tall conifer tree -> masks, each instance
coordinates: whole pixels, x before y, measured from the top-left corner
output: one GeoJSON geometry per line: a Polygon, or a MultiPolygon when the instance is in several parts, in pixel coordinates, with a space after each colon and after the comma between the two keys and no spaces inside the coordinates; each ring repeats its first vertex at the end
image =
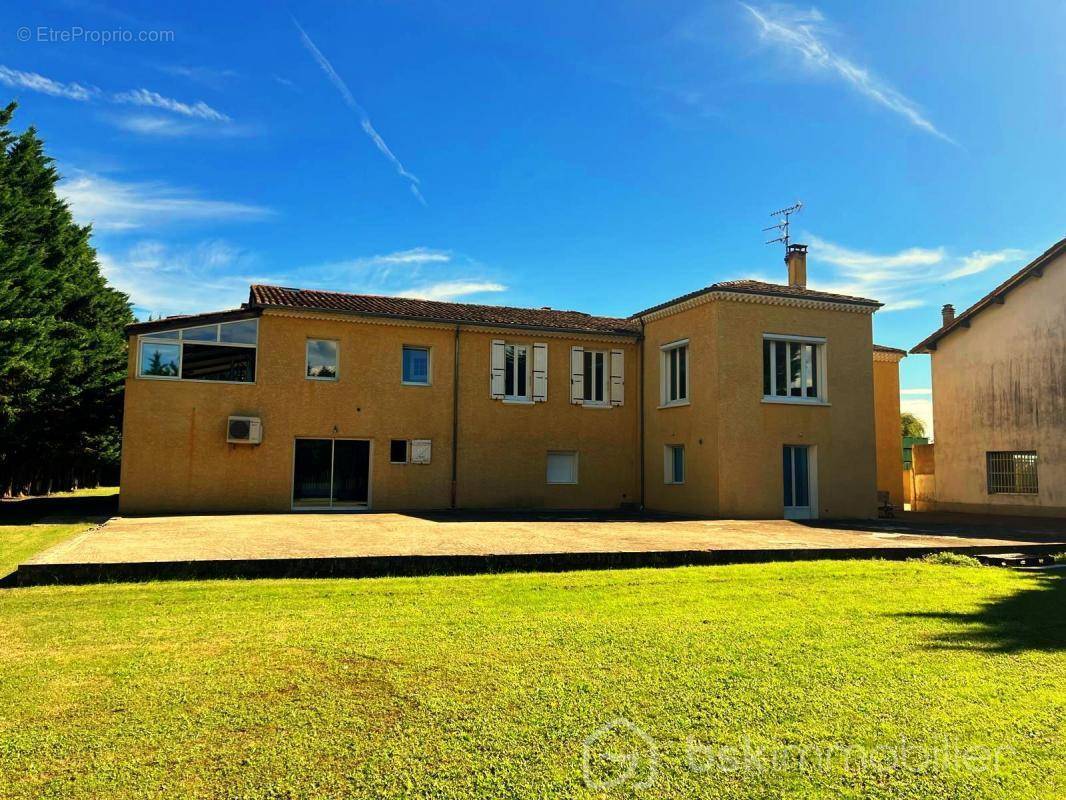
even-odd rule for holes
{"type": "Polygon", "coordinates": [[[37,493],[91,482],[117,465],[122,386],[126,367],[126,349],[123,327],[133,320],[127,296],[106,285],[90,242],[91,226],[79,226],[55,191],[59,176],[32,126],[20,135],[9,130],[16,106],[13,102],[0,112],[0,491],[37,493]]]}

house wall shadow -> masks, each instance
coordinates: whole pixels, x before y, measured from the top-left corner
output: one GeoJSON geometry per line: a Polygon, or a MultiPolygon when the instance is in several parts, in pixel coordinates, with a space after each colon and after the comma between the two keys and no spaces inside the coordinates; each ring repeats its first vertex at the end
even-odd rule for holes
{"type": "Polygon", "coordinates": [[[1066,570],[1054,570],[1028,575],[1024,587],[1011,595],[987,602],[976,611],[970,613],[948,612],[913,612],[896,615],[907,618],[946,620],[957,625],[959,629],[936,637],[931,643],[930,647],[948,649],[977,649],[1001,653],[1015,653],[1023,651],[1060,651],[1066,649],[1066,570]]]}

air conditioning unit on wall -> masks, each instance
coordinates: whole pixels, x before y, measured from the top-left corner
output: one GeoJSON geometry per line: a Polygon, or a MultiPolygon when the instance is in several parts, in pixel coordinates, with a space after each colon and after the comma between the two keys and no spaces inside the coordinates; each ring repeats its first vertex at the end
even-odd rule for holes
{"type": "Polygon", "coordinates": [[[236,416],[229,416],[227,424],[227,442],[237,444],[260,444],[262,440],[262,424],[260,418],[256,417],[236,416]]]}

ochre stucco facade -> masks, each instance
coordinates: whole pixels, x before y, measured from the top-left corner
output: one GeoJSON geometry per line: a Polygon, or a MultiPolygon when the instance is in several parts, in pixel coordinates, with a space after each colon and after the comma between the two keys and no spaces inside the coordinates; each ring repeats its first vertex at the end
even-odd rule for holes
{"type": "Polygon", "coordinates": [[[904,357],[903,352],[874,347],[873,373],[877,477],[877,491],[888,492],[889,502],[895,509],[903,509],[903,502],[911,502],[905,495],[902,462],[902,437],[900,403],[899,361],[904,357]]]}
{"type": "Polygon", "coordinates": [[[1028,268],[991,295],[979,313],[960,315],[961,322],[927,348],[919,351],[931,353],[934,426],[935,474],[929,482],[935,487],[916,499],[918,509],[1033,515],[1066,516],[1066,242],[1059,242],[1057,256],[1039,261],[1039,270],[1028,268]],[[1039,490],[1033,493],[989,492],[986,456],[988,452],[1036,452],[1039,490]]]}
{"type": "MultiPolygon", "coordinates": [[[[779,518],[783,515],[783,447],[808,447],[810,455],[811,517],[870,517],[876,515],[875,411],[871,324],[875,301],[852,304],[787,295],[787,287],[773,287],[769,294],[715,292],[623,320],[624,330],[612,333],[438,322],[376,315],[262,307],[243,311],[259,315],[255,382],[233,383],[139,377],[138,342],[148,328],[133,325],[125,405],[121,513],[288,512],[293,506],[294,466],[297,439],[357,439],[371,442],[368,508],[381,511],[477,508],[613,509],[625,506],[699,516],[779,518]],[[763,342],[766,335],[808,337],[822,348],[823,397],[811,403],[768,400],[764,395],[763,342]],[[548,347],[546,402],[504,402],[490,392],[493,341],[548,347]],[[572,347],[615,352],[624,365],[614,404],[596,407],[571,402],[572,347]],[[660,409],[660,345],[681,339],[689,341],[689,394],[685,405],[660,409]],[[338,342],[339,362],[336,381],[307,380],[305,357],[309,338],[338,342]],[[430,385],[414,386],[402,383],[401,351],[405,344],[430,348],[430,385]],[[227,420],[231,415],[260,418],[264,434],[260,445],[226,443],[227,420]],[[429,464],[390,463],[391,439],[431,441],[429,464]],[[550,452],[576,452],[576,482],[550,484],[545,476],[550,452]],[[685,446],[684,482],[666,484],[664,446],[685,446]]],[[[198,324],[195,317],[175,320],[174,328],[198,324]]]]}
{"type": "Polygon", "coordinates": [[[809,445],[816,463],[812,481],[819,517],[870,517],[876,515],[871,318],[869,314],[770,304],[750,300],[716,299],[646,323],[644,349],[649,379],[644,383],[646,504],[649,508],[728,518],[776,518],[782,514],[782,446],[809,445]],[[768,401],[763,396],[762,346],[764,333],[825,338],[827,403],[811,405],[768,401]],[[691,394],[689,405],[660,408],[659,350],[662,345],[687,337],[689,343],[691,394]],[[663,483],[665,445],[684,444],[689,478],[681,485],[663,483]]]}

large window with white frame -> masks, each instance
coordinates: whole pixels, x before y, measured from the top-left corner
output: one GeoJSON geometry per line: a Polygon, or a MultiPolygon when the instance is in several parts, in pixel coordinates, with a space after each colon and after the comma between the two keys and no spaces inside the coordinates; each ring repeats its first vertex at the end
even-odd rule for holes
{"type": "Polygon", "coordinates": [[[529,346],[522,344],[505,344],[504,349],[504,365],[505,369],[504,382],[504,394],[506,400],[529,400],[529,346]]]}
{"type": "Polygon", "coordinates": [[[142,378],[240,383],[251,383],[255,381],[257,353],[258,319],[246,319],[237,321],[145,333],[139,336],[138,376],[142,378]]]}
{"type": "Polygon", "coordinates": [[[680,405],[688,403],[689,396],[688,385],[689,380],[688,357],[688,340],[683,340],[663,345],[660,349],[661,406],[680,405]]]}
{"type": "Polygon", "coordinates": [[[609,380],[610,382],[609,355],[606,351],[599,351],[583,350],[583,400],[585,405],[607,405],[610,401],[609,380]]]}
{"type": "Polygon", "coordinates": [[[308,339],[306,345],[306,377],[312,380],[337,381],[339,374],[339,343],[334,340],[308,339]]]}
{"type": "Polygon", "coordinates": [[[818,404],[827,402],[825,338],[815,337],[763,334],[763,396],[765,401],[818,404]]]}

